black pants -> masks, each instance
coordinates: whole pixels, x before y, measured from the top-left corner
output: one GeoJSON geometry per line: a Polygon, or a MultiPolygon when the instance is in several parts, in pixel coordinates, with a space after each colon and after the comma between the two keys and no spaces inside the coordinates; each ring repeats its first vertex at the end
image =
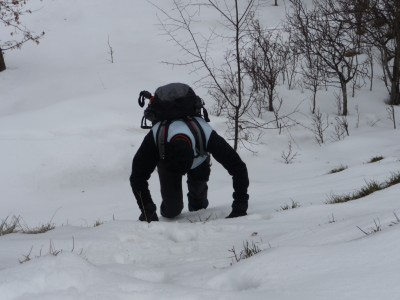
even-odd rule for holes
{"type": "MultiPolygon", "coordinates": [[[[167,169],[164,162],[161,160],[157,167],[160,181],[162,201],[160,211],[162,216],[168,218],[174,218],[182,212],[184,205],[183,201],[182,180],[182,175],[171,172],[167,169]]],[[[187,174],[188,194],[188,203],[189,211],[194,211],[208,207],[208,198],[207,200],[208,187],[207,183],[209,179],[211,169],[210,168],[210,158],[208,157],[202,164],[195,168],[190,170],[187,174]]]]}

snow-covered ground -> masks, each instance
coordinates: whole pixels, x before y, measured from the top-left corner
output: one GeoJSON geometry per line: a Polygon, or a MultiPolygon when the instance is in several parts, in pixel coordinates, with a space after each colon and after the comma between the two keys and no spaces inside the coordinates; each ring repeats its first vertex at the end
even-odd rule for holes
{"type": "MultiPolygon", "coordinates": [[[[179,218],[149,224],[137,221],[139,212],[129,185],[131,160],[147,131],[140,129],[141,110],[137,104],[138,93],[144,89],[153,91],[160,85],[176,81],[192,84],[199,76],[184,68],[172,68],[160,62],[182,55],[159,31],[156,8],[143,0],[95,1],[31,0],[31,5],[40,9],[25,19],[31,28],[47,33],[40,45],[26,44],[23,49],[5,53],[7,71],[0,73],[0,221],[18,215],[22,224],[31,228],[53,222],[57,227],[53,230],[37,235],[18,233],[0,236],[0,299],[275,299],[330,299],[400,299],[400,225],[395,215],[400,216],[399,184],[360,199],[342,204],[325,204],[331,194],[350,194],[373,180],[382,182],[400,170],[400,129],[394,130],[383,102],[387,92],[377,79],[372,92],[365,88],[349,99],[349,137],[335,142],[330,139],[334,126],[336,109],[332,92],[319,94],[318,105],[324,114],[329,114],[333,124],[327,132],[327,143],[319,147],[310,131],[298,126],[281,134],[274,130],[266,131],[259,144],[252,147],[256,154],[240,148],[240,154],[248,166],[251,185],[248,217],[225,219],[230,211],[232,189],[231,178],[218,163],[214,161],[209,186],[210,208],[190,214],[186,208],[179,218]],[[241,252],[246,244],[262,252],[237,262],[232,256],[241,252]],[[282,152],[287,151],[290,140],[296,155],[291,164],[284,164],[282,152]],[[114,63],[110,62],[108,38],[114,52],[114,63]],[[332,175],[327,173],[342,165],[348,168],[332,175]],[[375,156],[384,156],[383,160],[373,163],[367,162],[375,156]],[[296,203],[298,208],[281,209],[296,203]]],[[[312,121],[306,93],[281,86],[279,91],[288,110],[302,102],[296,120],[308,126],[312,121]]],[[[284,6],[264,5],[265,22],[276,24],[284,14],[284,6]]],[[[159,185],[155,173],[149,182],[156,205],[160,204],[159,185]]],[[[211,116],[211,125],[222,135],[225,131],[225,119],[211,116]]],[[[205,91],[199,88],[197,92],[212,106],[205,91]]],[[[157,0],[162,4],[168,7],[169,1],[157,0]]]]}

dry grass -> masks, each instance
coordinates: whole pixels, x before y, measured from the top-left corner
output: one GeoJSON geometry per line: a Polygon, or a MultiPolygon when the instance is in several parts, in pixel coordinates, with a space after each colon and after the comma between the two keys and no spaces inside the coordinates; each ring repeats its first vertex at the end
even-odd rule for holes
{"type": "Polygon", "coordinates": [[[55,224],[53,224],[51,220],[48,223],[40,225],[36,227],[30,227],[25,224],[23,224],[23,220],[19,217],[13,216],[12,217],[8,216],[0,222],[0,236],[8,234],[16,233],[31,234],[37,234],[44,233],[51,230],[55,228],[55,224]]]}
{"type": "Polygon", "coordinates": [[[368,162],[369,163],[374,163],[384,159],[384,157],[382,156],[374,156],[376,157],[372,157],[368,162]]]}
{"type": "Polygon", "coordinates": [[[385,181],[381,183],[373,180],[365,183],[367,184],[359,189],[359,190],[349,194],[339,195],[331,195],[326,202],[328,204],[333,204],[342,203],[362,198],[369,195],[373,193],[390,187],[396,184],[400,184],[400,171],[396,173],[392,173],[390,177],[385,181]]]}
{"type": "Polygon", "coordinates": [[[348,166],[341,165],[337,167],[328,172],[328,174],[332,174],[340,172],[348,168],[348,166]]]}
{"type": "Polygon", "coordinates": [[[0,236],[17,232],[19,227],[20,227],[20,218],[15,216],[12,216],[10,219],[10,216],[8,216],[0,222],[0,236]]]}

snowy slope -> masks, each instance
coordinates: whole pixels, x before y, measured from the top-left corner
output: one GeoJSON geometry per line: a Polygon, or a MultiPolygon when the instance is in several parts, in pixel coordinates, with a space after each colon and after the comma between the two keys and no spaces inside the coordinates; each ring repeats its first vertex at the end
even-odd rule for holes
{"type": "MultiPolygon", "coordinates": [[[[148,224],[137,221],[139,212],[128,182],[132,158],[146,132],[139,127],[142,111],[137,104],[137,94],[144,89],[152,91],[160,85],[175,81],[194,83],[200,75],[183,68],[172,68],[160,62],[181,56],[157,28],[157,10],[145,0],[94,1],[32,0],[30,5],[38,10],[26,19],[32,28],[47,33],[39,46],[27,44],[20,50],[6,53],[7,71],[0,74],[0,221],[15,215],[27,226],[34,227],[50,222],[56,225],[55,229],[42,234],[33,235],[18,233],[0,236],[0,299],[300,299],[399,299],[400,225],[395,216],[400,216],[399,184],[360,199],[342,204],[327,204],[330,195],[352,193],[372,180],[382,182],[400,170],[400,130],[394,130],[383,102],[387,92],[377,80],[373,91],[362,90],[349,100],[350,137],[319,146],[310,131],[298,125],[289,132],[266,131],[253,153],[241,148],[240,154],[248,166],[251,185],[248,217],[225,220],[230,211],[232,188],[231,177],[214,161],[209,188],[210,208],[190,214],[186,209],[177,219],[148,224]],[[262,252],[236,263],[233,252],[240,253],[246,243],[257,246],[262,252]],[[290,140],[297,155],[291,164],[285,164],[281,156],[290,140]],[[341,165],[349,167],[340,173],[327,174],[341,165]],[[108,39],[114,51],[114,63],[110,62],[108,39]],[[383,161],[367,163],[374,156],[384,156],[383,161]],[[296,202],[300,207],[286,210],[281,208],[296,202]],[[378,225],[381,230],[372,234],[378,225]],[[95,227],[96,220],[103,224],[95,227]]],[[[301,103],[296,120],[307,126],[312,123],[307,94],[281,86],[279,92],[285,99],[285,111],[301,103]]],[[[334,122],[336,109],[332,91],[320,94],[318,106],[334,122]]],[[[276,25],[284,14],[284,6],[273,7],[266,4],[262,7],[266,22],[276,25]]],[[[159,187],[155,173],[149,181],[155,204],[160,205],[159,187]]],[[[212,116],[211,125],[222,135],[225,131],[224,119],[212,116]]],[[[211,105],[205,90],[197,88],[198,93],[211,105]]],[[[168,8],[170,1],[153,1],[168,8]]]]}

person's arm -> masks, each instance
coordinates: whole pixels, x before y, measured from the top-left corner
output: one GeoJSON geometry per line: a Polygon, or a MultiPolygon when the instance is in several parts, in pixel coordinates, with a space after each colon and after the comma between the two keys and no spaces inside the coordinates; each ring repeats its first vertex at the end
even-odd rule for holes
{"type": "Polygon", "coordinates": [[[132,166],[132,172],[130,178],[130,183],[135,197],[142,214],[138,219],[142,221],[157,221],[158,219],[156,212],[156,206],[153,201],[148,186],[148,181],[159,160],[159,155],[153,136],[152,131],[149,131],[138,150],[133,159],[132,166]]]}
{"type": "Polygon", "coordinates": [[[237,153],[226,141],[226,140],[213,131],[210,136],[207,146],[207,150],[228,172],[232,176],[234,193],[233,194],[232,213],[227,217],[237,217],[247,215],[248,202],[249,196],[247,192],[249,184],[248,174],[246,164],[241,159],[237,153]]]}

